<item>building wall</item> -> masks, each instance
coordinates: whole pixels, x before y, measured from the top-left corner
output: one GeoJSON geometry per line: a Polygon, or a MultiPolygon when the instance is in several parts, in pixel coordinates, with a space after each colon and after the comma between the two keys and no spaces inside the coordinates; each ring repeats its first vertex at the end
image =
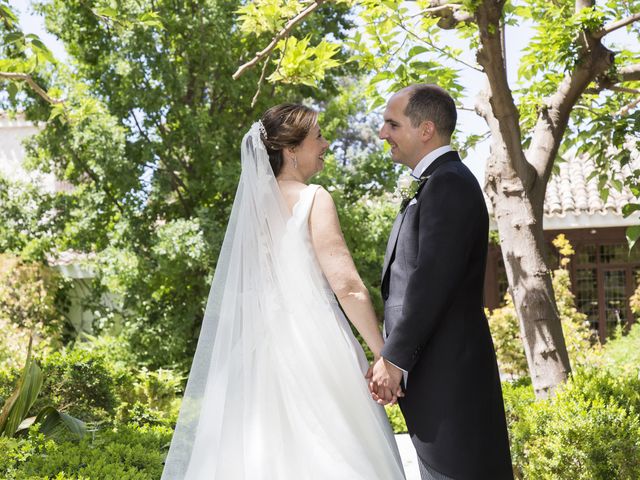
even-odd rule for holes
{"type": "MultiPolygon", "coordinates": [[[[547,260],[550,268],[555,269],[558,264],[557,252],[550,242],[561,233],[565,234],[576,252],[569,265],[573,293],[576,297],[576,308],[587,316],[593,330],[603,342],[610,335],[618,324],[629,327],[635,320],[629,307],[629,299],[637,287],[640,273],[640,255],[636,249],[629,254],[624,227],[610,227],[608,228],[597,228],[550,230],[544,232],[547,243],[547,260]]],[[[485,280],[485,304],[491,310],[503,304],[503,297],[508,287],[500,247],[495,245],[490,245],[485,280]]]]}

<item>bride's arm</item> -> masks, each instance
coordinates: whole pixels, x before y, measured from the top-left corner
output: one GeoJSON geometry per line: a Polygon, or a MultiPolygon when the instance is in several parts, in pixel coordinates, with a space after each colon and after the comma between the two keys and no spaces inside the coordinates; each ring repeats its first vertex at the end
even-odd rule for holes
{"type": "Polygon", "coordinates": [[[323,272],[348,318],[363,338],[377,359],[379,357],[384,342],[378,326],[376,315],[368,292],[357,271],[341,230],[335,206],[331,196],[325,189],[321,188],[316,193],[309,220],[312,243],[323,272]]]}

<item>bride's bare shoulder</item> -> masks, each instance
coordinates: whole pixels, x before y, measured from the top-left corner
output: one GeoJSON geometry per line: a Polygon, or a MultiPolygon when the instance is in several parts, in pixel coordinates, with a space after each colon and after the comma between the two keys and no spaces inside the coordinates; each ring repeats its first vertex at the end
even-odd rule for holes
{"type": "Polygon", "coordinates": [[[332,197],[328,191],[321,187],[316,192],[312,206],[309,219],[311,227],[312,235],[325,235],[340,231],[340,226],[335,204],[332,197]]]}
{"type": "Polygon", "coordinates": [[[320,186],[317,190],[314,200],[312,208],[312,213],[319,213],[324,214],[329,213],[335,211],[335,205],[330,193],[327,190],[320,186]]]}

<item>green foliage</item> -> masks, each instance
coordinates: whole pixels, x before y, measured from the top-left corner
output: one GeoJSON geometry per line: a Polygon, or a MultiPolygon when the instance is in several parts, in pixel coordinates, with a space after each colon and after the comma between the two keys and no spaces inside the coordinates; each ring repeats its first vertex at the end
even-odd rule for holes
{"type": "Polygon", "coordinates": [[[500,371],[504,374],[513,377],[520,377],[527,374],[528,370],[527,366],[527,362],[520,332],[518,317],[510,295],[506,293],[503,306],[495,309],[490,314],[487,310],[487,315],[499,366],[500,371]]]}
{"type": "Polygon", "coordinates": [[[380,272],[389,232],[399,209],[399,201],[395,201],[389,193],[395,188],[398,176],[398,169],[384,153],[379,145],[371,140],[377,137],[378,119],[365,115],[366,101],[363,84],[352,81],[344,84],[341,93],[321,109],[320,123],[327,138],[335,139],[331,154],[325,156],[325,169],[310,181],[322,185],[331,193],[337,208],[343,233],[363,281],[369,290],[378,314],[382,316],[382,300],[380,294],[380,272]]]}
{"type": "MultiPolygon", "coordinates": [[[[26,438],[5,440],[0,436],[0,477],[8,479],[42,479],[57,478],[72,479],[123,478],[152,479],[159,478],[165,449],[170,439],[177,416],[179,404],[177,393],[181,389],[183,377],[166,370],[154,372],[143,369],[139,371],[133,365],[133,357],[123,339],[107,336],[76,343],[74,347],[48,354],[43,361],[45,404],[56,400],[66,411],[84,413],[90,420],[100,420],[91,426],[92,434],[78,440],[68,435],[57,435],[55,442],[47,439],[35,429],[30,429],[26,438]]],[[[63,421],[68,414],[56,411],[56,416],[48,408],[49,420],[44,419],[40,428],[44,432],[50,431],[49,424],[58,415],[63,421]]],[[[43,402],[39,401],[31,409],[35,409],[43,402]]]]}
{"type": "Polygon", "coordinates": [[[309,46],[310,38],[306,37],[298,41],[295,36],[290,36],[278,43],[277,50],[282,52],[280,58],[276,62],[278,67],[267,79],[272,82],[280,81],[284,83],[300,84],[314,86],[324,79],[326,70],[338,66],[339,62],[333,58],[340,47],[336,44],[324,40],[315,46],[309,46]]]}
{"type": "MultiPolygon", "coordinates": [[[[363,27],[354,32],[346,44],[351,59],[359,64],[362,70],[368,73],[370,80],[366,92],[371,110],[380,107],[386,102],[388,94],[413,83],[436,83],[449,90],[455,99],[462,90],[458,70],[445,64],[449,60],[458,61],[463,51],[452,46],[442,38],[437,20],[426,16],[414,16],[414,12],[401,2],[381,2],[364,0],[357,12],[363,27]]],[[[420,8],[426,8],[430,5],[426,4],[420,8]]]]}
{"type": "Polygon", "coordinates": [[[640,469],[640,379],[628,376],[620,377],[605,370],[586,369],[578,368],[553,400],[542,400],[536,402],[530,385],[513,386],[507,383],[503,387],[506,409],[510,431],[511,448],[513,461],[520,479],[554,479],[601,480],[617,478],[624,479],[639,478],[640,469]]]}
{"type": "Polygon", "coordinates": [[[164,455],[163,450],[170,440],[172,432],[171,428],[165,426],[131,425],[123,425],[116,428],[101,430],[79,442],[56,442],[46,439],[43,435],[32,432],[27,439],[5,439],[0,436],[0,477],[7,480],[68,480],[111,479],[154,480],[160,477],[164,455]]]}
{"type": "Polygon", "coordinates": [[[385,408],[390,424],[394,433],[396,434],[407,433],[407,428],[405,420],[399,406],[396,404],[391,406],[386,404],[385,408]]]}
{"type": "Polygon", "coordinates": [[[38,396],[42,387],[43,379],[42,372],[39,366],[33,360],[31,353],[32,343],[30,342],[28,348],[27,358],[23,369],[17,384],[13,393],[6,399],[0,412],[0,435],[7,436],[13,436],[21,429],[21,425],[38,396]]]}
{"type": "MultiPolygon", "coordinates": [[[[47,86],[47,80],[50,76],[50,67],[55,65],[56,61],[52,53],[41,40],[38,36],[32,33],[26,35],[21,29],[16,14],[5,0],[1,0],[0,5],[0,71],[4,73],[28,75],[38,84],[42,87],[42,91],[46,94],[47,86]]],[[[32,88],[25,88],[25,80],[6,81],[4,75],[0,80],[0,89],[4,94],[0,96],[0,111],[11,110],[10,105],[18,104],[29,109],[42,111],[42,100],[32,88]]]]}
{"type": "Polygon", "coordinates": [[[48,193],[34,185],[6,180],[0,174],[0,203],[2,207],[0,211],[0,253],[19,255],[23,258],[35,261],[44,261],[45,253],[50,250],[53,242],[53,232],[61,228],[61,221],[51,212],[63,210],[63,203],[57,195],[48,193]]]}
{"type": "Polygon", "coordinates": [[[185,378],[170,370],[149,371],[144,369],[131,374],[130,379],[118,389],[118,396],[120,403],[116,417],[121,422],[143,424],[161,424],[174,425],[180,408],[181,399],[179,395],[182,391],[185,378]]]}
{"type": "Polygon", "coordinates": [[[586,365],[594,361],[598,354],[599,350],[599,344],[594,342],[593,336],[590,330],[586,315],[578,312],[575,306],[575,297],[571,290],[570,275],[568,270],[562,268],[553,272],[553,286],[559,315],[562,323],[562,327],[570,359],[573,366],[586,365]]]}
{"type": "Polygon", "coordinates": [[[26,262],[15,256],[0,254],[0,318],[26,330],[35,330],[42,334],[46,333],[50,343],[54,343],[62,337],[66,324],[64,315],[70,283],[54,270],[36,262],[26,262]]]}
{"type": "Polygon", "coordinates": [[[48,373],[58,379],[55,386],[48,390],[50,397],[67,405],[71,411],[78,412],[82,411],[86,418],[113,424],[133,422],[142,423],[163,423],[169,425],[177,418],[180,402],[180,397],[186,377],[180,373],[165,369],[151,371],[136,364],[136,357],[132,353],[126,338],[107,335],[96,337],[85,335],[72,346],[63,351],[49,354],[45,363],[48,373]],[[73,395],[76,390],[81,395],[73,395]]]}
{"type": "Polygon", "coordinates": [[[303,9],[302,4],[296,0],[290,0],[283,2],[276,0],[258,0],[240,6],[237,11],[239,15],[239,22],[242,33],[246,35],[259,35],[266,33],[276,32],[282,29],[287,19],[293,18],[297,13],[303,9]]]}
{"type": "Polygon", "coordinates": [[[30,337],[25,364],[14,391],[6,399],[0,412],[0,436],[17,436],[29,431],[31,425],[37,425],[40,432],[50,437],[67,431],[77,438],[82,438],[86,432],[86,425],[80,420],[49,405],[41,408],[36,416],[27,417],[28,413],[36,403],[43,384],[43,374],[38,364],[32,359],[32,340],[30,337]]]}
{"type": "Polygon", "coordinates": [[[42,360],[42,366],[45,382],[43,386],[41,398],[36,404],[35,408],[48,404],[56,405],[66,412],[86,421],[109,420],[114,415],[117,404],[115,381],[109,370],[107,363],[103,357],[97,354],[79,349],[66,348],[59,351],[51,353],[42,360]]]}
{"type": "MultiPolygon", "coordinates": [[[[21,327],[6,319],[0,318],[0,378],[4,374],[9,375],[9,372],[19,370],[20,366],[24,365],[26,358],[27,347],[31,333],[29,329],[21,327]]],[[[0,397],[2,397],[2,390],[0,387],[0,397]]],[[[0,386],[3,382],[0,379],[0,386]]]]}
{"type": "MultiPolygon", "coordinates": [[[[29,120],[48,120],[44,129],[27,143],[27,167],[51,173],[71,186],[45,202],[53,217],[41,235],[36,221],[39,211],[11,208],[6,228],[0,225],[0,246],[23,254],[27,248],[35,249],[42,255],[67,250],[96,253],[96,276],[87,304],[97,317],[94,331],[123,333],[134,347],[138,359],[150,367],[168,366],[186,369],[193,354],[207,294],[237,184],[239,172],[239,144],[245,130],[271,104],[286,101],[301,101],[312,92],[305,86],[271,85],[252,107],[251,103],[261,71],[250,71],[236,82],[231,78],[240,58],[248,56],[247,42],[237,17],[242,3],[211,0],[190,5],[163,0],[152,4],[130,0],[122,2],[55,0],[37,3],[36,11],[44,15],[47,29],[61,40],[72,60],[73,68],[51,63],[34,72],[36,81],[65,102],[49,106],[27,89],[26,95],[10,99],[0,106],[24,109],[29,120]],[[103,303],[106,294],[113,300],[108,306],[103,303]]],[[[297,73],[325,90],[313,99],[319,103],[336,95],[335,77],[353,67],[326,68],[337,51],[317,33],[322,20],[311,18],[295,32],[318,63],[318,69],[303,68],[297,73]]],[[[347,5],[321,7],[334,42],[345,38],[347,5]]],[[[288,13],[276,19],[267,2],[254,12],[262,18],[250,25],[254,35],[262,33],[258,24],[277,29],[299,6],[290,1],[288,13]]],[[[31,55],[3,48],[0,57],[15,62],[31,55]]],[[[295,61],[278,62],[279,68],[298,70],[295,61]]],[[[0,187],[0,200],[12,197],[0,187]]],[[[280,72],[273,64],[266,76],[280,72]]],[[[36,191],[21,196],[35,199],[36,191]]]]}
{"type": "Polygon", "coordinates": [[[640,376],[640,323],[635,323],[627,333],[623,333],[619,326],[613,338],[609,339],[602,350],[602,366],[613,372],[614,374],[619,375],[640,376]]]}
{"type": "Polygon", "coordinates": [[[631,296],[629,300],[630,308],[632,312],[635,319],[636,319],[640,318],[640,284],[639,287],[635,290],[633,295],[631,296]]]}

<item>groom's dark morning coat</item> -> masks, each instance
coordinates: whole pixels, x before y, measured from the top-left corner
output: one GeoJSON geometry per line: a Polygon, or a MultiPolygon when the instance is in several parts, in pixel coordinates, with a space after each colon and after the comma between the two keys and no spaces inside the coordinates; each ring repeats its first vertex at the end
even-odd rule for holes
{"type": "Polygon", "coordinates": [[[394,223],[387,248],[382,279],[386,340],[381,356],[409,372],[405,396],[400,403],[413,442],[421,460],[435,470],[456,480],[500,480],[513,478],[503,401],[495,353],[487,321],[483,309],[483,289],[488,241],[488,215],[482,192],[476,179],[455,152],[448,152],[436,159],[422,175],[428,179],[416,196],[417,203],[410,204],[394,223]]]}

